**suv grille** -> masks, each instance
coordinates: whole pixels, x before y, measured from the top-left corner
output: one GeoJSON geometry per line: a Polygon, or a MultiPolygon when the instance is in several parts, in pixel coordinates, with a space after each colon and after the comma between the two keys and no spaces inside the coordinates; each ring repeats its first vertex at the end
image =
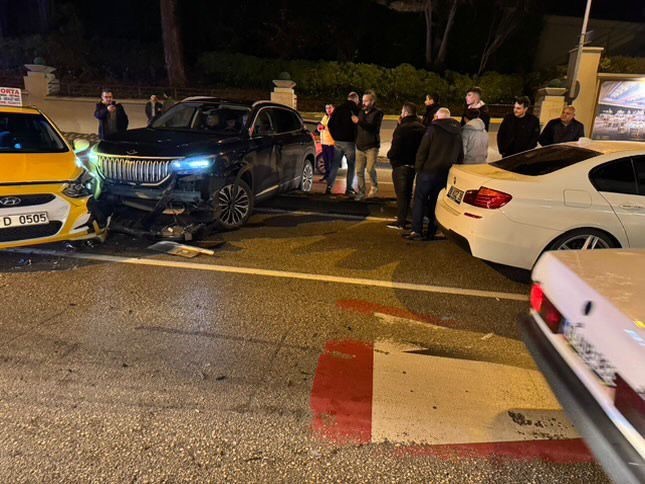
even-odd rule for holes
{"type": "Polygon", "coordinates": [[[164,181],[171,174],[171,164],[174,159],[149,159],[99,155],[99,169],[104,178],[114,181],[119,182],[156,185],[164,181]]]}

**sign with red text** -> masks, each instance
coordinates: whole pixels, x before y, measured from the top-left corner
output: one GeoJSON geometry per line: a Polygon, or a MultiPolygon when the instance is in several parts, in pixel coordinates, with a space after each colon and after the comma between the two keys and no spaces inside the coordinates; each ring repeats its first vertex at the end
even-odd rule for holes
{"type": "Polygon", "coordinates": [[[22,106],[22,101],[21,90],[17,88],[7,87],[0,87],[0,105],[9,106],[15,106],[19,107],[22,106]]]}

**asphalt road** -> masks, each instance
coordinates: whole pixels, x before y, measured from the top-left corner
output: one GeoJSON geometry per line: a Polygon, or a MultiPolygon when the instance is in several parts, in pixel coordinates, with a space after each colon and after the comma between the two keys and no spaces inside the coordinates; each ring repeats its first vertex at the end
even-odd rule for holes
{"type": "Polygon", "coordinates": [[[244,229],[211,237],[225,242],[213,255],[187,259],[150,251],[147,242],[114,233],[104,245],[71,249],[60,245],[39,247],[40,252],[0,253],[1,320],[0,359],[0,482],[460,482],[580,482],[606,482],[606,478],[571,427],[519,339],[515,319],[527,305],[526,274],[494,267],[472,258],[449,241],[407,242],[384,224],[394,208],[384,200],[358,203],[316,196],[282,197],[262,206],[244,229]]]}

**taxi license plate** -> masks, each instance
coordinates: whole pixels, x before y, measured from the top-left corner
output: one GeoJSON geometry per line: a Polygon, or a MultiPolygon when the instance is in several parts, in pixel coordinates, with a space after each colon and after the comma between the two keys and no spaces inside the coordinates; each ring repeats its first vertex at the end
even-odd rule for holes
{"type": "Polygon", "coordinates": [[[463,198],[464,193],[465,192],[453,186],[451,186],[448,192],[447,196],[456,203],[460,204],[463,198]]]}
{"type": "Polygon", "coordinates": [[[21,214],[0,216],[0,229],[6,228],[28,226],[49,224],[48,215],[46,212],[38,212],[40,213],[21,214]]]}

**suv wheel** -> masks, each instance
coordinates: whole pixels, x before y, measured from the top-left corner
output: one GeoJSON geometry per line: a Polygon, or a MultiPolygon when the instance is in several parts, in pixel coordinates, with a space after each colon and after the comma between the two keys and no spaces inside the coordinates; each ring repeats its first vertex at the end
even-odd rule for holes
{"type": "Polygon", "coordinates": [[[308,160],[305,160],[304,163],[303,170],[301,178],[300,189],[303,192],[311,192],[313,185],[313,181],[314,171],[312,163],[308,160]]]}
{"type": "Polygon", "coordinates": [[[244,225],[250,216],[253,209],[254,200],[253,199],[253,194],[247,183],[240,179],[236,187],[234,183],[228,184],[221,188],[218,194],[219,214],[219,219],[218,223],[221,228],[228,230],[233,230],[239,228],[244,225]]]}

